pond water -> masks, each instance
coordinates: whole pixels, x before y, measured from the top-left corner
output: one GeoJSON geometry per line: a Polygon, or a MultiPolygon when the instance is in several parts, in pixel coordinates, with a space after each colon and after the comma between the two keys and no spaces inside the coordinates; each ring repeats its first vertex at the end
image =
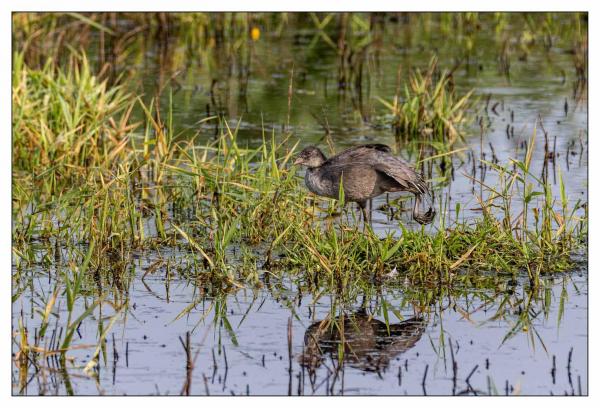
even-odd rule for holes
{"type": "MultiPolygon", "coordinates": [[[[456,291],[431,299],[429,311],[419,313],[422,324],[408,330],[394,329],[397,323],[413,318],[419,312],[414,299],[417,288],[388,288],[378,299],[368,299],[345,310],[351,320],[346,325],[346,338],[350,345],[343,368],[338,370],[337,344],[327,333],[319,334],[308,327],[328,318],[334,299],[326,295],[314,301],[310,296],[300,297],[293,285],[279,282],[262,290],[242,290],[221,299],[208,297],[186,316],[173,321],[198,295],[198,288],[188,283],[152,276],[134,281],[129,289],[130,308],[115,323],[106,345],[106,360],[92,377],[85,375],[82,369],[70,369],[68,374],[61,373],[59,362],[50,360],[49,366],[57,370],[43,387],[46,393],[65,393],[68,386],[74,394],[179,395],[187,381],[186,353],[182,343],[190,331],[191,355],[195,365],[191,373],[190,393],[196,395],[328,395],[414,395],[505,394],[542,395],[587,394],[587,275],[584,269],[546,280],[541,294],[532,293],[525,282],[515,282],[503,292],[488,290],[456,291]],[[385,329],[384,316],[375,312],[382,298],[399,313],[389,315],[390,333],[385,329]],[[503,341],[523,313],[530,315],[530,327],[503,341]],[[225,305],[225,316],[235,336],[230,335],[220,314],[215,317],[215,305],[219,302],[225,305]],[[383,326],[379,331],[364,328],[369,318],[383,326]],[[310,338],[318,342],[320,352],[310,345],[310,338]],[[291,320],[291,337],[288,343],[288,329],[291,320]]],[[[77,344],[96,344],[98,320],[86,319],[77,332],[77,344]]],[[[89,361],[93,347],[70,352],[80,366],[89,361]]],[[[28,394],[36,394],[43,381],[33,380],[28,389],[28,394]]],[[[26,294],[20,302],[29,315],[31,298],[26,294]]],[[[40,277],[35,286],[41,291],[48,281],[40,277]]],[[[105,320],[112,316],[113,311],[105,306],[103,313],[105,320]]],[[[26,316],[33,327],[36,316],[26,316]]],[[[67,311],[59,306],[62,316],[67,311]]],[[[150,265],[147,258],[141,264],[150,265]]]]}
{"type": "MultiPolygon", "coordinates": [[[[199,395],[285,395],[342,394],[346,395],[561,394],[588,394],[587,266],[585,255],[573,272],[543,279],[543,287],[533,291],[525,278],[499,284],[497,288],[420,288],[407,285],[386,286],[355,304],[342,306],[327,293],[315,299],[298,291],[292,282],[271,282],[260,289],[241,289],[215,297],[208,294],[183,317],[177,316],[200,297],[201,288],[188,281],[165,276],[164,267],[141,279],[159,256],[152,251],[137,254],[128,293],[130,307],[111,321],[114,311],[105,305],[80,324],[74,344],[96,345],[99,321],[112,326],[100,364],[86,373],[83,368],[95,348],[73,349],[74,364],[64,371],[55,357],[49,357],[46,376],[32,375],[26,389],[18,389],[18,371],[13,364],[13,394],[178,394],[186,392],[199,395]],[[314,324],[333,317],[343,320],[347,316],[344,364],[339,364],[339,333],[322,331],[314,324]],[[192,369],[187,367],[186,332],[190,333],[192,369]]],[[[262,141],[263,128],[279,135],[283,129],[291,131],[292,139],[326,148],[324,122],[329,127],[331,140],[336,149],[369,142],[397,145],[391,128],[386,121],[387,111],[378,98],[390,101],[395,93],[399,66],[401,80],[406,82],[410,68],[425,68],[434,54],[441,68],[452,69],[456,89],[480,97],[478,116],[491,123],[482,136],[477,122],[464,129],[467,151],[453,157],[454,179],[437,187],[436,195],[462,204],[467,218],[480,215],[471,180],[472,158],[497,156],[500,163],[525,156],[524,142],[529,141],[540,117],[556,155],[548,170],[558,198],[557,175],[563,173],[571,206],[579,200],[587,203],[587,94],[574,91],[573,57],[568,46],[556,43],[546,51],[538,44],[525,53],[515,33],[509,78],[498,71],[502,39],[491,29],[447,31],[435,18],[425,27],[411,19],[387,24],[380,42],[367,48],[360,91],[353,84],[340,85],[338,52],[315,27],[289,25],[279,32],[277,27],[260,27],[260,38],[232,48],[215,48],[210,57],[200,51],[190,53],[184,38],[170,38],[164,43],[147,38],[127,67],[140,73],[134,89],[153,96],[157,85],[164,88],[160,101],[164,106],[172,97],[175,128],[183,139],[197,133],[200,143],[214,137],[216,121],[199,122],[218,113],[224,115],[231,126],[239,126],[239,143],[257,147],[262,141]],[[471,52],[465,55],[465,43],[472,44],[471,52]]],[[[31,286],[12,304],[13,331],[20,317],[26,318],[30,332],[41,325],[37,299],[47,297],[54,287],[54,275],[45,269],[28,271],[31,286]]],[[[377,233],[399,232],[398,221],[377,210],[387,199],[380,196],[374,203],[373,223],[377,233]]],[[[542,174],[544,141],[539,122],[532,173],[542,174]]],[[[521,34],[523,21],[511,17],[506,31],[521,34]]],[[[415,161],[415,151],[400,145],[400,155],[415,161]]],[[[57,301],[60,312],[66,309],[62,294],[57,301]]],[[[60,323],[48,330],[61,331],[60,323]]],[[[75,317],[85,310],[79,304],[75,317]]],[[[406,215],[401,222],[413,225],[406,215]]],[[[570,24],[566,16],[559,26],[570,24]]],[[[495,183],[492,174],[485,182],[495,183]]]]}

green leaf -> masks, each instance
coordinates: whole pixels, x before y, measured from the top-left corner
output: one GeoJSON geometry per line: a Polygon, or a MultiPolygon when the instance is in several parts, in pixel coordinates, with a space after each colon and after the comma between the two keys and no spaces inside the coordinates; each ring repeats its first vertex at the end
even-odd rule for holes
{"type": "Polygon", "coordinates": [[[65,349],[69,347],[70,342],[75,331],[79,325],[87,316],[91,315],[94,310],[102,300],[102,297],[96,300],[67,328],[65,339],[62,344],[61,348],[65,349]]]}
{"type": "Polygon", "coordinates": [[[222,315],[221,318],[223,322],[224,326],[234,345],[237,346],[239,345],[234,331],[231,325],[225,315],[222,315]]]}

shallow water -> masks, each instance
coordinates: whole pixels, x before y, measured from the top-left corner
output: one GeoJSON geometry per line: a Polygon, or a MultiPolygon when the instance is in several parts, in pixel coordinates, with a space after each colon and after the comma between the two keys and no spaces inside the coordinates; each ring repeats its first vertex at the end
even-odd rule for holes
{"type": "MultiPolygon", "coordinates": [[[[354,331],[352,322],[346,325],[346,339],[366,343],[347,350],[345,366],[336,375],[337,351],[329,354],[321,343],[322,361],[311,376],[310,367],[301,365],[301,355],[307,352],[305,334],[310,325],[330,317],[332,298],[326,295],[314,301],[309,295],[300,299],[293,285],[261,290],[240,290],[226,297],[226,317],[235,334],[235,341],[210,306],[219,299],[207,298],[188,314],[174,321],[180,312],[198,296],[198,289],[188,282],[171,280],[167,286],[164,278],[148,277],[142,282],[138,279],[129,287],[129,311],[120,315],[106,344],[106,361],[88,377],[81,369],[88,361],[97,341],[97,319],[86,319],[79,329],[76,344],[90,344],[94,347],[70,352],[76,361],[68,376],[50,371],[46,385],[35,378],[27,389],[27,394],[37,394],[41,386],[47,394],[66,393],[65,378],[70,382],[73,394],[180,394],[187,379],[186,355],[181,341],[190,330],[191,355],[194,360],[190,393],[196,395],[238,394],[265,395],[381,394],[390,395],[514,394],[535,395],[587,394],[587,273],[579,269],[570,274],[545,280],[546,289],[539,299],[531,302],[532,324],[526,331],[522,329],[503,343],[503,339],[517,321],[517,314],[531,294],[523,281],[503,292],[483,289],[445,295],[430,302],[429,311],[420,313],[424,326],[416,335],[416,342],[395,347],[381,345],[386,335],[377,337],[367,330],[354,331]],[[498,306],[506,295],[514,306],[498,314],[498,306]],[[291,319],[291,361],[288,346],[288,328],[291,319]],[[565,299],[564,310],[560,312],[561,295],[565,299]],[[456,377],[452,369],[456,361],[456,377]]],[[[380,304],[383,299],[401,315],[388,314],[391,332],[395,323],[414,317],[417,309],[410,302],[418,288],[386,289],[382,296],[347,308],[347,313],[359,313],[362,305],[365,314],[385,326],[380,304]]],[[[13,309],[29,310],[30,295],[24,295],[13,309]]],[[[30,327],[37,327],[40,317],[25,314],[30,327]]],[[[101,313],[107,319],[115,313],[105,305],[101,313]]],[[[41,290],[46,284],[41,280],[34,285],[41,290]]],[[[400,341],[407,335],[403,332],[395,340],[400,341]]],[[[49,366],[58,368],[57,362],[50,361],[49,366]]],[[[59,309],[63,316],[67,313],[62,305],[59,309]]]]}
{"type": "MultiPolygon", "coordinates": [[[[541,176],[544,162],[544,128],[547,133],[549,150],[557,153],[549,168],[549,176],[555,185],[554,196],[559,197],[557,179],[562,171],[571,206],[578,201],[587,202],[587,94],[574,92],[575,80],[570,46],[556,44],[546,52],[533,46],[525,58],[514,44],[509,78],[500,74],[498,65],[500,36],[485,28],[475,33],[459,31],[449,34],[435,18],[425,28],[415,22],[388,26],[383,42],[367,47],[361,91],[349,84],[340,88],[338,51],[321,41],[317,30],[304,27],[300,30],[284,30],[280,37],[271,32],[263,32],[261,40],[247,43],[248,51],[244,58],[229,50],[216,48],[214,52],[226,54],[217,59],[216,68],[206,69],[206,60],[182,57],[185,47],[181,40],[171,39],[168,46],[151,46],[146,49],[144,63],[137,66],[144,89],[150,89],[174,75],[172,95],[164,91],[160,99],[165,113],[172,97],[174,129],[184,138],[196,135],[199,144],[213,139],[219,125],[216,120],[197,123],[216,114],[224,115],[232,129],[238,128],[238,145],[256,147],[263,142],[263,130],[268,138],[272,132],[279,138],[285,128],[291,133],[291,145],[298,139],[300,148],[314,143],[327,152],[323,122],[328,125],[331,140],[337,151],[361,143],[384,143],[397,148],[402,156],[412,163],[416,160],[414,149],[402,143],[397,146],[385,107],[378,98],[391,102],[395,94],[399,69],[401,82],[407,81],[410,68],[427,69],[429,62],[434,55],[441,70],[454,70],[453,75],[456,89],[463,93],[474,89],[473,97],[479,99],[477,117],[489,125],[482,137],[478,121],[463,129],[471,156],[466,151],[453,156],[455,178],[444,188],[438,186],[438,195],[461,204],[463,208],[477,208],[472,181],[464,173],[479,179],[485,171],[484,183],[495,186],[494,172],[479,167],[479,158],[491,161],[494,155],[499,162],[509,164],[511,159],[524,160],[526,147],[537,128],[531,173],[541,176]],[[470,40],[474,45],[468,60],[464,56],[464,42],[470,40]],[[292,85],[292,96],[288,113],[290,78],[292,85]],[[474,175],[471,158],[478,160],[474,175]]],[[[388,227],[383,216],[377,213],[373,215],[379,233],[397,229],[395,225],[388,227]]],[[[513,18],[508,25],[508,31],[521,32],[523,21],[513,18]]],[[[380,196],[374,200],[374,208],[380,208],[387,198],[380,196]]],[[[465,217],[480,216],[479,212],[466,211],[465,217]]],[[[402,220],[413,225],[408,216],[402,220]]],[[[569,24],[566,18],[558,25],[569,24]]],[[[439,170],[434,166],[434,178],[439,170]]]]}
{"type": "MultiPolygon", "coordinates": [[[[83,369],[97,343],[99,318],[107,325],[114,312],[106,305],[81,323],[74,344],[95,346],[69,352],[75,359],[63,373],[57,359],[49,358],[47,376],[33,375],[27,387],[20,390],[17,369],[13,364],[13,394],[181,394],[186,380],[186,353],[180,340],[191,331],[191,394],[311,395],[316,394],[450,395],[455,394],[588,394],[587,269],[585,262],[569,274],[544,279],[546,290],[533,296],[525,279],[491,289],[446,289],[441,295],[431,288],[383,287],[381,294],[342,308],[327,293],[315,300],[304,293],[303,298],[291,282],[282,282],[256,290],[242,289],[218,299],[209,297],[177,321],[176,316],[196,299],[201,288],[177,278],[164,279],[164,267],[142,280],[142,274],[157,258],[156,252],[145,252],[136,261],[127,312],[116,318],[99,365],[86,374],[83,369]],[[346,363],[338,370],[337,352],[324,352],[313,374],[299,363],[305,350],[305,333],[311,324],[341,313],[362,313],[384,322],[383,302],[400,314],[387,313],[390,325],[417,315],[424,320],[415,343],[389,351],[393,336],[358,336],[366,345],[361,355],[346,354],[346,363]],[[526,305],[532,323],[502,343],[526,305]],[[419,293],[434,293],[426,309],[417,299],[419,293]],[[223,307],[217,316],[210,303],[223,307]],[[291,320],[291,337],[288,343],[288,325],[291,320]]],[[[197,123],[215,112],[223,112],[232,127],[239,123],[239,143],[255,146],[262,142],[262,128],[280,134],[288,119],[288,91],[292,67],[294,74],[289,127],[294,141],[326,147],[323,130],[313,115],[326,117],[336,149],[367,142],[395,144],[392,130],[380,121],[387,113],[377,98],[392,99],[399,65],[405,78],[409,67],[425,67],[433,54],[437,54],[441,68],[453,67],[465,33],[451,39],[436,23],[409,40],[410,26],[399,25],[397,36],[389,35],[381,49],[371,51],[366,63],[361,105],[352,89],[339,90],[336,74],[338,67],[337,51],[322,42],[314,29],[288,30],[280,37],[263,28],[260,40],[248,44],[250,63],[232,55],[229,73],[225,61],[218,61],[212,70],[183,56],[181,40],[171,39],[166,51],[151,41],[136,64],[144,92],[151,95],[158,80],[179,71],[173,88],[174,124],[183,139],[199,131],[199,142],[212,139],[215,122],[197,123]],[[244,70],[249,70],[247,89],[243,90],[244,70]]],[[[587,203],[587,99],[574,98],[571,55],[564,48],[553,48],[549,54],[534,49],[524,61],[513,55],[510,80],[497,72],[498,41],[493,32],[484,30],[474,35],[475,47],[467,68],[464,64],[453,73],[458,90],[474,89],[482,107],[489,94],[488,110],[478,113],[492,124],[481,140],[477,124],[466,129],[466,140],[475,158],[491,158],[492,148],[501,163],[524,156],[523,142],[530,139],[539,116],[552,144],[556,136],[556,159],[548,169],[558,198],[557,172],[563,173],[571,206],[579,200],[587,203]],[[507,125],[514,127],[514,136],[507,137],[507,125]]],[[[47,271],[32,270],[21,280],[33,283],[12,305],[13,331],[22,316],[31,332],[40,327],[39,298],[46,298],[55,284],[47,271]]],[[[479,216],[472,182],[464,174],[471,175],[472,164],[466,155],[453,158],[455,180],[437,190],[436,195],[461,204],[466,218],[479,216]]],[[[398,220],[390,220],[378,208],[387,201],[383,196],[374,200],[373,224],[378,233],[399,232],[398,220]]],[[[544,149],[543,134],[538,126],[532,173],[542,172],[544,149]]],[[[403,145],[400,154],[414,162],[415,156],[403,145]]],[[[61,294],[58,307],[64,320],[65,299],[61,294]]],[[[401,215],[402,223],[413,225],[407,214],[401,215]]],[[[84,309],[80,303],[73,315],[78,316],[84,309]]],[[[48,331],[61,329],[54,321],[48,331]]],[[[165,91],[161,102],[166,103],[170,95],[165,91]]],[[[485,183],[494,184],[491,173],[485,183]]]]}

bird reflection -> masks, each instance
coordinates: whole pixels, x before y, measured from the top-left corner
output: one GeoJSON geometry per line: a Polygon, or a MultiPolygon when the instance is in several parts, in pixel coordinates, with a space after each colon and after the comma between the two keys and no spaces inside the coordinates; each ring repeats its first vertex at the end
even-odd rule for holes
{"type": "Polygon", "coordinates": [[[399,323],[389,325],[389,333],[386,324],[368,315],[363,310],[358,312],[333,319],[327,319],[313,323],[306,331],[304,338],[304,350],[299,360],[302,365],[312,371],[319,367],[327,354],[336,359],[340,356],[339,344],[343,344],[343,355],[344,363],[360,370],[378,372],[386,369],[393,358],[413,347],[420,339],[426,327],[425,321],[417,316],[399,323]]]}

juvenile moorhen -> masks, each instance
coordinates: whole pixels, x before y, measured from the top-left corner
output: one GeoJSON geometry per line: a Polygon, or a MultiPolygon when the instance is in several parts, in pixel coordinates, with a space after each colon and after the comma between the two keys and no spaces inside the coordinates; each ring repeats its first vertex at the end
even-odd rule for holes
{"type": "Polygon", "coordinates": [[[413,219],[421,224],[427,224],[432,221],[436,213],[433,207],[433,200],[429,189],[423,179],[408,163],[393,155],[390,147],[382,144],[366,144],[348,149],[328,159],[317,147],[310,146],[303,149],[293,164],[306,166],[305,182],[308,189],[318,195],[333,198],[339,198],[340,179],[342,182],[345,200],[357,202],[361,209],[364,219],[369,219],[365,210],[368,200],[387,192],[407,191],[415,195],[415,204],[413,210],[413,219]],[[425,199],[426,210],[420,208],[425,199]]]}

